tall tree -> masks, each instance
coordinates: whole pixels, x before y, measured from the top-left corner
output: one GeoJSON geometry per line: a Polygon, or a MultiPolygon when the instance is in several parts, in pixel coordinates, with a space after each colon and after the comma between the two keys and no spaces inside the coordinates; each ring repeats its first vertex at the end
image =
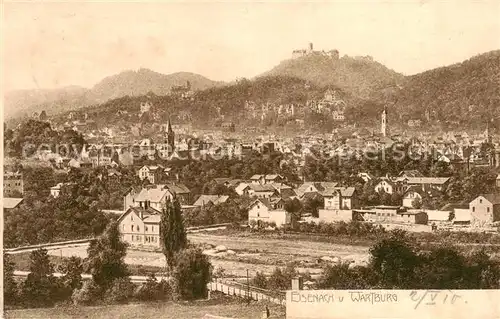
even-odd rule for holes
{"type": "Polygon", "coordinates": [[[197,248],[188,248],[175,255],[174,263],[175,265],[173,276],[175,280],[178,294],[181,299],[188,300],[203,298],[205,298],[208,290],[207,285],[211,279],[212,273],[212,266],[207,256],[203,254],[201,250],[197,248]]]}
{"type": "Polygon", "coordinates": [[[91,241],[87,251],[88,256],[85,262],[86,271],[89,271],[92,275],[93,281],[104,291],[108,288],[115,279],[126,277],[129,273],[125,263],[124,262],[124,257],[126,256],[127,244],[122,241],[120,235],[117,222],[111,222],[107,227],[104,233],[96,239],[91,241]]]}
{"type": "Polygon", "coordinates": [[[15,263],[10,260],[10,256],[4,253],[3,258],[3,268],[4,270],[3,275],[4,303],[7,305],[14,304],[16,300],[17,292],[17,286],[13,276],[14,276],[14,271],[15,263]]]}
{"type": "Polygon", "coordinates": [[[175,254],[187,246],[187,238],[181,211],[180,203],[174,197],[173,201],[168,201],[162,213],[160,224],[160,234],[163,252],[166,258],[168,266],[172,269],[174,262],[175,254]]]}
{"type": "Polygon", "coordinates": [[[53,304],[56,291],[56,281],[53,275],[54,270],[53,265],[50,261],[46,250],[43,248],[30,252],[30,263],[29,270],[30,272],[27,277],[22,286],[22,299],[27,305],[35,307],[46,306],[53,304]]]}

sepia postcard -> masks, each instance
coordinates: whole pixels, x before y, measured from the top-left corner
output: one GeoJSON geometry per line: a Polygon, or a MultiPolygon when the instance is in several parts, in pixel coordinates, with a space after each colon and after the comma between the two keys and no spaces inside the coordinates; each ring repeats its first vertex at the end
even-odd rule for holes
{"type": "Polygon", "coordinates": [[[500,0],[315,1],[6,1],[2,2],[1,48],[2,162],[2,318],[86,318],[247,319],[256,318],[317,319],[387,318],[408,319],[500,318],[500,0]]]}

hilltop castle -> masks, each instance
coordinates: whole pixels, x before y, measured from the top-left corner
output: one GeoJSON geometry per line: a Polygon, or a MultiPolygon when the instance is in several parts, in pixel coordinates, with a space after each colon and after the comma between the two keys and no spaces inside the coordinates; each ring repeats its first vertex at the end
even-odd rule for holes
{"type": "Polygon", "coordinates": [[[325,51],[314,51],[313,47],[313,43],[309,43],[308,47],[307,49],[303,49],[293,50],[292,53],[292,59],[294,59],[310,55],[315,54],[326,56],[327,56],[333,59],[338,59],[339,57],[339,51],[337,50],[331,50],[327,52],[325,51]]]}

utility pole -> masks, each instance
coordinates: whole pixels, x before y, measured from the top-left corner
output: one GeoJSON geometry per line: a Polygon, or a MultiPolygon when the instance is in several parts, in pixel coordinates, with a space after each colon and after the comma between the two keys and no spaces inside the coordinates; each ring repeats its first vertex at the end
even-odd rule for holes
{"type": "Polygon", "coordinates": [[[249,278],[249,270],[247,269],[246,273],[247,271],[247,303],[250,304],[250,293],[249,278]]]}

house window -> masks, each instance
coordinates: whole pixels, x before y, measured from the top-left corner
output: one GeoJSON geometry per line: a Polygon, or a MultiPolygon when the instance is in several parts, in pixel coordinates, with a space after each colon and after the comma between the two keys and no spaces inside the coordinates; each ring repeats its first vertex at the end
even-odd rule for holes
{"type": "Polygon", "coordinates": [[[480,199],[479,202],[482,203],[482,199],[480,199]]]}
{"type": "Polygon", "coordinates": [[[145,231],[147,232],[148,231],[148,227],[146,225],[145,227],[145,231]]]}
{"type": "Polygon", "coordinates": [[[139,233],[140,230],[139,226],[137,226],[137,230],[139,233]]]}
{"type": "Polygon", "coordinates": [[[133,222],[133,215],[131,215],[131,219],[133,222]]]}
{"type": "Polygon", "coordinates": [[[134,225],[131,225],[131,231],[134,231],[134,225]]]}
{"type": "Polygon", "coordinates": [[[475,207],[472,207],[472,211],[475,212],[475,207]]]}
{"type": "Polygon", "coordinates": [[[487,208],[487,212],[489,213],[490,212],[490,208],[488,206],[487,208]]]}

